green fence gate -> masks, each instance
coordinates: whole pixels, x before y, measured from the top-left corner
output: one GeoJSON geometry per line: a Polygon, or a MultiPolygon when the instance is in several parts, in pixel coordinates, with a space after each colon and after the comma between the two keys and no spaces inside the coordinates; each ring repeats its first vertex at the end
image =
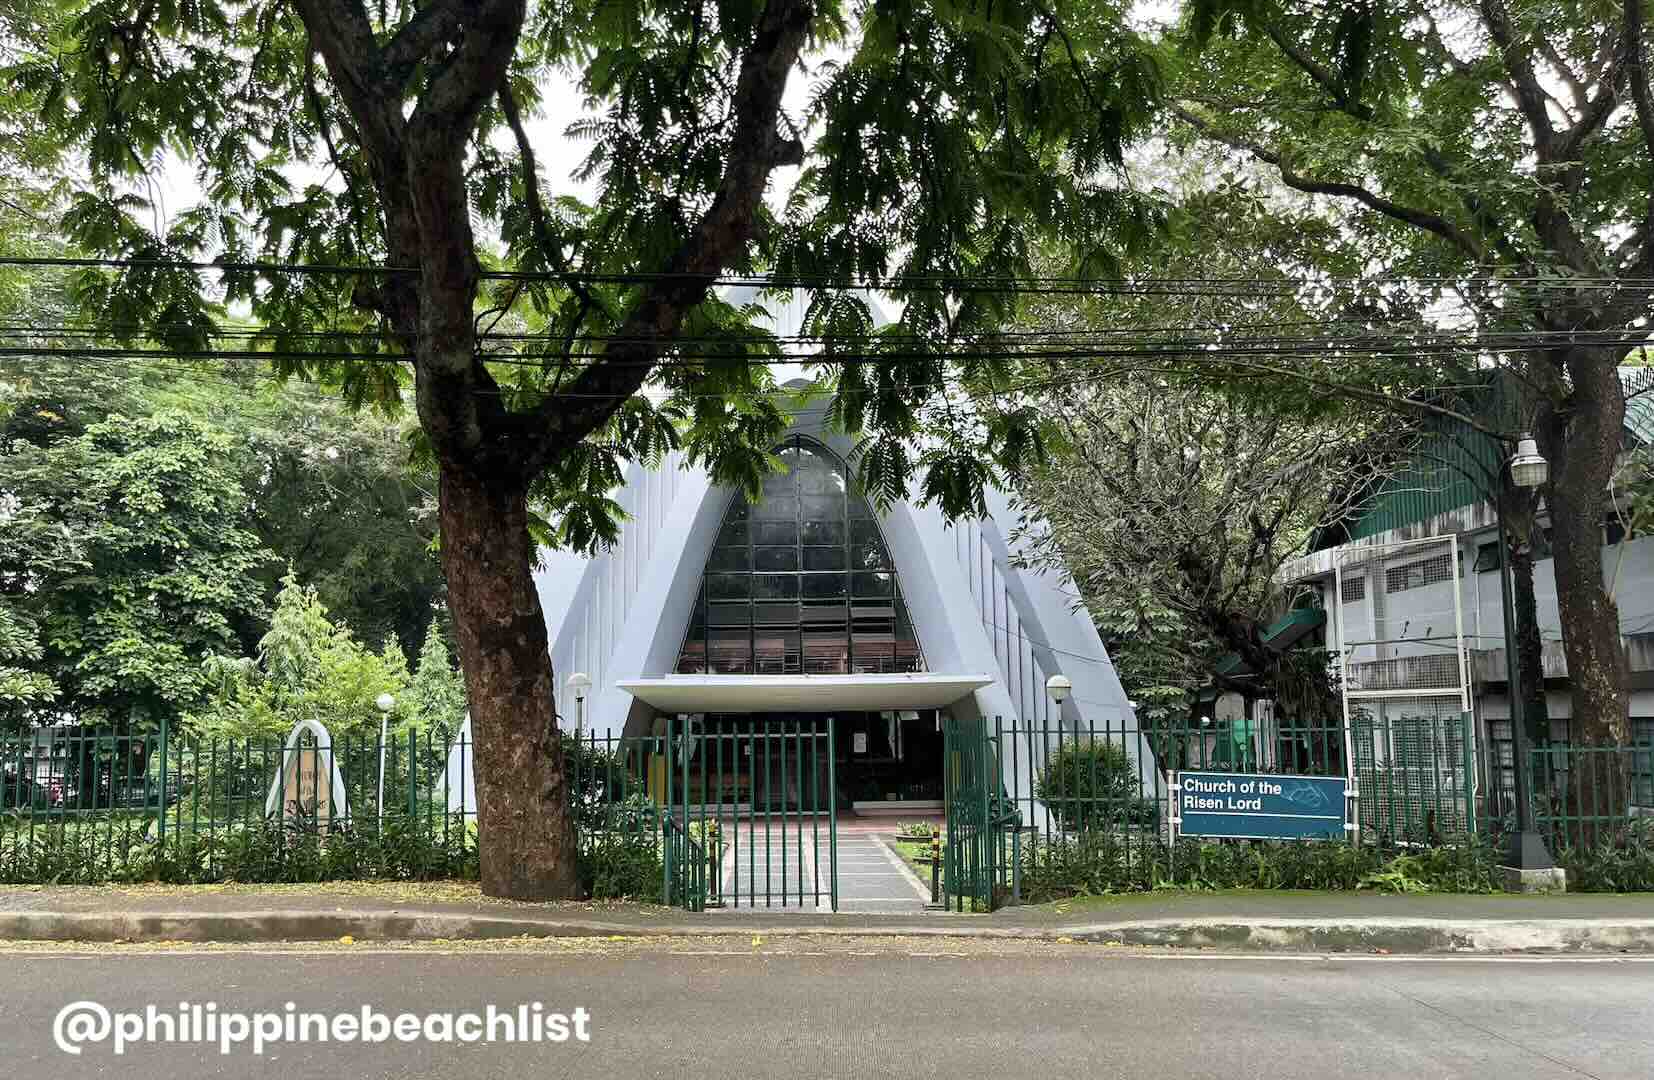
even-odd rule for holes
{"type": "Polygon", "coordinates": [[[1017,812],[1004,798],[998,742],[980,722],[947,718],[944,723],[944,774],[945,842],[943,846],[943,905],[958,910],[992,910],[1000,905],[1006,897],[1019,861],[1015,849],[1020,837],[1017,812]]]}
{"type": "Polygon", "coordinates": [[[804,908],[838,910],[835,730],[833,717],[753,718],[668,718],[662,783],[670,792],[670,809],[665,816],[663,862],[668,903],[691,910],[710,908],[804,908]]]}

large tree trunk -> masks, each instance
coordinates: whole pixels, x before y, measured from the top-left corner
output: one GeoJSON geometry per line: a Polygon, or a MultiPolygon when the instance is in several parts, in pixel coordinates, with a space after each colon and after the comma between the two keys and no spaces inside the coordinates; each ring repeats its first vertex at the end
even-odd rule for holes
{"type": "Polygon", "coordinates": [[[1570,681],[1572,752],[1565,763],[1548,754],[1547,764],[1567,771],[1535,770],[1534,800],[1573,817],[1563,836],[1568,843],[1582,847],[1595,846],[1625,809],[1629,758],[1593,747],[1621,747],[1628,741],[1629,673],[1617,606],[1604,585],[1601,525],[1607,506],[1607,489],[1622,443],[1624,400],[1614,354],[1605,349],[1571,349],[1565,364],[1571,387],[1568,408],[1543,415],[1537,433],[1552,469],[1545,493],[1552,524],[1552,543],[1561,628],[1570,681]]]}
{"type": "Polygon", "coordinates": [[[1583,744],[1622,744],[1628,739],[1628,661],[1621,637],[1618,608],[1604,585],[1601,525],[1607,506],[1607,489],[1622,443],[1624,400],[1613,353],[1607,349],[1571,349],[1565,365],[1572,384],[1571,408],[1545,416],[1537,431],[1542,451],[1552,464],[1545,495],[1551,518],[1554,569],[1563,642],[1570,680],[1574,741],[1583,744]]]}
{"type": "Polygon", "coordinates": [[[554,680],[545,619],[530,572],[536,554],[528,530],[526,486],[514,480],[478,475],[478,469],[444,463],[439,488],[443,563],[449,590],[449,602],[468,693],[474,743],[474,772],[478,795],[482,890],[485,895],[517,899],[565,899],[580,894],[575,837],[554,708],[554,680]]]}

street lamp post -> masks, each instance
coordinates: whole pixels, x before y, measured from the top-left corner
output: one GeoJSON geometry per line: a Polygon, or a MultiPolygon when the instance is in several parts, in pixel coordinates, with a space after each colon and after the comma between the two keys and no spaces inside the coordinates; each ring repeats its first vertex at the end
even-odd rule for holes
{"type": "Polygon", "coordinates": [[[1072,684],[1070,679],[1062,675],[1051,675],[1046,682],[1046,691],[1049,698],[1060,710],[1063,703],[1071,695],[1072,684]]]}
{"type": "Polygon", "coordinates": [[[381,715],[381,727],[378,754],[377,812],[381,823],[383,818],[383,805],[386,745],[388,741],[388,719],[395,705],[395,697],[388,692],[382,692],[375,700],[375,704],[381,715]]]}
{"type": "Polygon", "coordinates": [[[575,672],[569,676],[566,682],[566,686],[575,696],[577,709],[576,726],[576,736],[577,742],[582,737],[584,720],[584,699],[592,684],[591,678],[585,672],[575,672]]]}
{"type": "MultiPolygon", "coordinates": [[[[1555,864],[1542,836],[1533,827],[1529,770],[1529,742],[1521,697],[1513,596],[1503,512],[1504,499],[1502,491],[1495,501],[1506,660],[1509,709],[1511,719],[1516,812],[1516,831],[1510,838],[1505,865],[1516,870],[1551,871],[1555,864]]],[[[1516,451],[1507,463],[1512,486],[1530,490],[1542,485],[1548,477],[1549,466],[1530,434],[1522,433],[1516,451]]]]}

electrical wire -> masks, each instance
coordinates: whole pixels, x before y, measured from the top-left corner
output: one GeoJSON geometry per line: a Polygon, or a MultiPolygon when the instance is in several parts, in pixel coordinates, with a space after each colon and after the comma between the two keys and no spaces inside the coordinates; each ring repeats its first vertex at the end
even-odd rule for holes
{"type": "MultiPolygon", "coordinates": [[[[744,275],[636,272],[481,270],[480,280],[564,282],[625,285],[688,282],[704,283],[714,287],[751,287],[763,289],[807,288],[871,291],[1008,291],[1017,292],[1076,291],[1102,294],[1187,295],[1192,287],[1227,290],[1217,295],[1254,296],[1260,286],[1295,290],[1326,290],[1340,283],[1330,280],[1270,277],[1200,278],[1155,278],[1132,282],[1070,276],[1002,276],[975,274],[900,274],[849,281],[830,275],[744,275]]],[[[419,267],[269,262],[228,260],[134,259],[0,256],[0,266],[161,270],[276,275],[383,276],[419,274],[419,267]]],[[[1434,276],[1385,274],[1362,277],[1358,284],[1405,284],[1481,288],[1520,286],[1550,293],[1654,289],[1654,278],[1598,276],[1557,277],[1536,275],[1480,278],[1472,276],[1434,276]]]]}

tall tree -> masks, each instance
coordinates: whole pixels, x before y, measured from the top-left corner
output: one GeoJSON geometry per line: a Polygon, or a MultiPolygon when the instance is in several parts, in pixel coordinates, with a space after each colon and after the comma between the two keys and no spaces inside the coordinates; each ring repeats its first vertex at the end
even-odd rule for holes
{"type": "MultiPolygon", "coordinates": [[[[1616,366],[1640,338],[1654,288],[1654,109],[1646,63],[1647,37],[1642,0],[1606,5],[1575,0],[1513,6],[1502,0],[1435,0],[1329,5],[1300,0],[1196,0],[1187,7],[1191,55],[1175,82],[1176,113],[1195,136],[1270,169],[1286,186],[1342,208],[1351,228],[1395,276],[1415,278],[1411,302],[1421,310],[1456,291],[1469,303],[1492,351],[1484,358],[1508,370],[1529,395],[1528,418],[1553,471],[1543,494],[1552,519],[1559,605],[1576,722],[1590,741],[1623,741],[1628,733],[1628,678],[1616,604],[1604,587],[1600,529],[1622,439],[1625,404],[1616,366]]],[[[1349,384],[1359,386],[1366,374],[1347,370],[1349,384]]]]}
{"type": "Polygon", "coordinates": [[[431,545],[436,531],[434,474],[410,452],[408,424],[363,411],[352,415],[340,401],[319,395],[275,391],[266,383],[247,392],[226,389],[205,395],[199,403],[220,408],[219,423],[239,439],[238,455],[250,508],[249,526],[274,556],[262,572],[266,598],[273,602],[281,578],[289,573],[315,590],[331,617],[376,649],[394,638],[412,658],[418,655],[428,625],[441,604],[444,590],[439,560],[431,545]]]}
{"type": "Polygon", "coordinates": [[[33,719],[55,714],[146,730],[189,707],[204,688],[202,665],[207,656],[236,648],[236,622],[259,613],[263,603],[253,571],[267,556],[244,526],[245,504],[228,437],[182,413],[136,418],[112,417],[43,447],[19,441],[0,450],[0,601],[13,613],[7,621],[36,631],[29,667],[54,681],[59,694],[34,701],[33,719]]]}
{"type": "Polygon", "coordinates": [[[612,537],[618,462],[680,444],[720,482],[756,489],[785,416],[764,392],[778,344],[711,292],[722,271],[809,275],[812,329],[831,339],[821,358],[839,371],[835,416],[868,444],[860,474],[878,498],[891,498],[924,466],[923,492],[953,515],[979,507],[982,481],[1021,464],[1034,446],[1031,414],[996,423],[980,445],[943,444],[914,460],[907,443],[950,374],[995,378],[992,355],[949,356],[952,339],[995,320],[1010,304],[1037,234],[1058,234],[1082,247],[1090,267],[1144,232],[1145,217],[1115,170],[1157,87],[1155,65],[1109,3],[1035,0],[758,0],[720,4],[595,0],[529,5],[526,0],[209,0],[193,3],[70,2],[44,48],[9,72],[59,139],[86,158],[94,183],[77,194],[66,221],[83,247],[131,258],[266,257],[387,272],[284,275],[231,267],[215,280],[164,266],[80,275],[77,295],[112,328],[137,322],[170,347],[211,349],[221,300],[248,303],[290,372],[335,372],[359,401],[396,396],[398,362],[411,364],[418,417],[438,464],[443,570],[476,733],[484,891],[518,898],[570,895],[577,887],[544,619],[532,581],[531,498],[551,509],[563,540],[588,546],[612,537]],[[581,173],[600,187],[593,205],[545,192],[526,120],[551,72],[574,71],[590,115],[572,133],[592,144],[581,173]],[[161,229],[130,185],[167,148],[195,167],[206,200],[161,229]],[[905,278],[903,321],[871,346],[868,307],[841,284],[895,272],[905,278]],[[806,114],[794,120],[781,105],[811,47],[847,54],[818,64],[806,114]],[[526,342],[489,336],[494,317],[526,303],[546,332],[526,342]],[[782,219],[763,200],[774,170],[804,166],[782,219]],[[529,276],[485,278],[484,263],[529,276]]]}
{"type": "Polygon", "coordinates": [[[1269,646],[1265,631],[1291,605],[1291,588],[1276,577],[1286,559],[1302,554],[1316,530],[1337,520],[1382,456],[1381,430],[1353,409],[1307,422],[1270,405],[1237,400],[1188,379],[1136,374],[1101,386],[1085,385],[1048,392],[1042,402],[1059,429],[1049,462],[1023,485],[1023,501],[1055,544],[1028,547],[1043,561],[1065,565],[1100,625],[1145,639],[1133,653],[1163,677],[1182,678],[1186,694],[1214,683],[1249,700],[1273,699],[1283,722],[1325,731],[1341,722],[1340,703],[1323,661],[1307,665],[1269,646]],[[1224,677],[1216,667],[1220,656],[1238,655],[1246,677],[1224,677]]]}

